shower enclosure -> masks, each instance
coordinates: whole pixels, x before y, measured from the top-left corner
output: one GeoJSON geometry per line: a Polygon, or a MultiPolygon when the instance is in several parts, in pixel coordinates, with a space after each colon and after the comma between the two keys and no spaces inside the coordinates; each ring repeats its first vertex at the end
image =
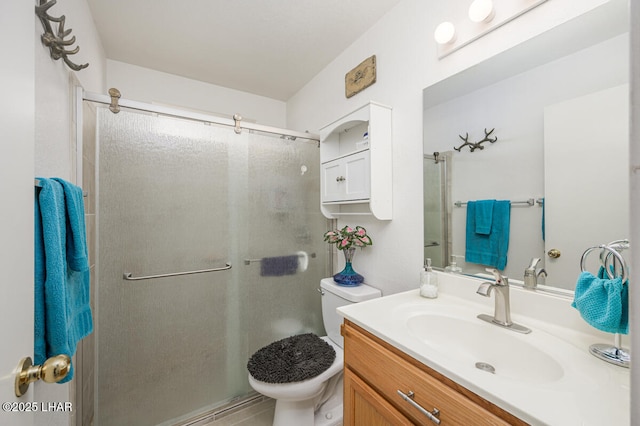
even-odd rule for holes
{"type": "Polygon", "coordinates": [[[323,333],[318,285],[321,278],[328,275],[328,246],[321,238],[328,226],[319,209],[319,150],[315,141],[268,135],[244,130],[239,134],[225,126],[123,109],[118,115],[101,106],[97,109],[98,170],[98,274],[96,282],[97,378],[97,426],[174,424],[193,419],[252,394],[247,380],[246,361],[254,351],[275,340],[303,332],[323,333]],[[297,271],[263,268],[262,258],[298,256],[297,271]]]}

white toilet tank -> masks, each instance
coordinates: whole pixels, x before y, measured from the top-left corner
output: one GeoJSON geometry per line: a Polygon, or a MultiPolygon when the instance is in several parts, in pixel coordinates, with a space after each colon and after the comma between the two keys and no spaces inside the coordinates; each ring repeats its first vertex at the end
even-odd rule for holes
{"type": "Polygon", "coordinates": [[[325,278],[321,280],[322,298],[322,309],[323,321],[325,329],[329,338],[340,347],[344,347],[342,335],[340,333],[340,325],[344,319],[335,311],[339,307],[376,298],[381,297],[381,291],[365,284],[351,287],[349,286],[340,286],[335,283],[332,278],[325,278]]]}

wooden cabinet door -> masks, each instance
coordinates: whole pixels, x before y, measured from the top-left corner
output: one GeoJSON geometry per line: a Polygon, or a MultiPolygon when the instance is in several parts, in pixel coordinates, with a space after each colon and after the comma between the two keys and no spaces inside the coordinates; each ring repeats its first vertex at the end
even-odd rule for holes
{"type": "Polygon", "coordinates": [[[344,378],[344,415],[343,426],[411,426],[413,423],[382,397],[378,394],[354,373],[349,369],[345,367],[344,378]]]}

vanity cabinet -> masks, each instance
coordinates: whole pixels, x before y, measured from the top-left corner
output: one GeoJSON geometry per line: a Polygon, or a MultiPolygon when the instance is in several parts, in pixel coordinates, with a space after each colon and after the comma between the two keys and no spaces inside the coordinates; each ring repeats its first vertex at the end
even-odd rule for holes
{"type": "Polygon", "coordinates": [[[331,218],[347,215],[371,215],[382,220],[390,220],[392,216],[392,157],[391,108],[374,102],[370,102],[351,113],[322,128],[320,132],[321,190],[321,210],[326,217],[331,218]]]}
{"type": "Polygon", "coordinates": [[[442,425],[526,425],[526,423],[468,390],[345,319],[342,329],[345,353],[344,390],[344,426],[377,425],[433,425],[438,423],[442,425]],[[435,420],[429,419],[428,414],[435,416],[435,420]],[[400,393],[408,397],[412,401],[407,401],[400,393]]]}

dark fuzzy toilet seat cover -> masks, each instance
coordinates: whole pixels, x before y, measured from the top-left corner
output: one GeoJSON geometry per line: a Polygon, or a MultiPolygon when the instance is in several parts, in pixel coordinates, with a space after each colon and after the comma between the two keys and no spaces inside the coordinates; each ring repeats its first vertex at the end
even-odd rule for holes
{"type": "Polygon", "coordinates": [[[335,351],[331,345],[313,333],[309,333],[293,336],[274,342],[260,349],[252,355],[246,367],[254,379],[269,383],[291,383],[305,380],[315,377],[329,368],[333,363],[336,357],[335,351]]]}

